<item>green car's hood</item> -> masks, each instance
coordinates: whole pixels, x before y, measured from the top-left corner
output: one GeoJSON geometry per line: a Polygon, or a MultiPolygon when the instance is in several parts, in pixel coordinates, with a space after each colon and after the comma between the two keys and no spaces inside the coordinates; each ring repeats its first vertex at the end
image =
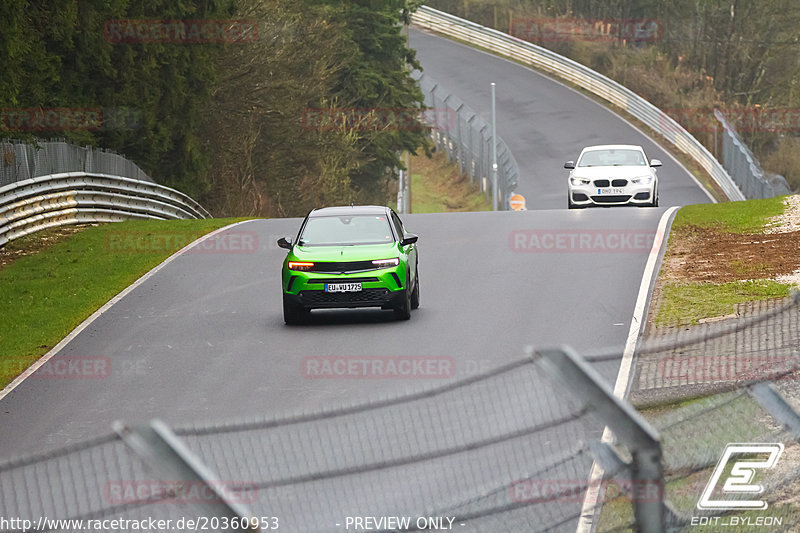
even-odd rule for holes
{"type": "Polygon", "coordinates": [[[344,261],[354,261],[383,259],[397,257],[400,252],[396,242],[383,244],[367,245],[337,246],[294,246],[291,253],[297,260],[306,261],[335,262],[344,261]]]}

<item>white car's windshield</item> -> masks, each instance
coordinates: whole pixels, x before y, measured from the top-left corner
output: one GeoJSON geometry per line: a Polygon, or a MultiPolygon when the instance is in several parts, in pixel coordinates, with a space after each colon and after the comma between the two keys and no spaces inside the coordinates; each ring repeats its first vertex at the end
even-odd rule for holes
{"type": "Polygon", "coordinates": [[[313,217],[308,220],[299,239],[299,244],[303,246],[336,245],[380,244],[393,242],[394,238],[389,222],[385,216],[377,215],[358,215],[354,216],[335,216],[313,217]]]}
{"type": "Polygon", "coordinates": [[[643,166],[647,164],[644,155],[639,150],[625,149],[603,149],[601,150],[593,150],[584,152],[579,161],[577,166],[582,167],[607,166],[625,166],[638,165],[643,166]]]}

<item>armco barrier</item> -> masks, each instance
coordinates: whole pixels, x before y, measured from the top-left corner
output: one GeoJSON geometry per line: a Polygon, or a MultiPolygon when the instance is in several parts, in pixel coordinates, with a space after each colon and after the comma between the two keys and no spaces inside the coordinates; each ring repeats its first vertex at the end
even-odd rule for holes
{"type": "Polygon", "coordinates": [[[629,89],[583,65],[544,48],[509,35],[434,9],[422,6],[413,16],[412,21],[417,26],[491,51],[508,58],[520,61],[557,76],[597,95],[626,111],[663,137],[705,169],[730,200],[745,200],[745,196],[716,158],[696,139],[671,117],[629,89]]]}
{"type": "Polygon", "coordinates": [[[46,228],[78,223],[119,221],[129,219],[199,219],[212,217],[205,209],[187,195],[168,187],[145,181],[102,174],[71,172],[22,180],[0,188],[0,247],[14,239],[46,228]]]}

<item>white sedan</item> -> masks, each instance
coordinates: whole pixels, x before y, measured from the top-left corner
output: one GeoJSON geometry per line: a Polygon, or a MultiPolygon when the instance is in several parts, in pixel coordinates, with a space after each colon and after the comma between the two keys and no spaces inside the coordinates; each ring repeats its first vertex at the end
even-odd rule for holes
{"type": "Polygon", "coordinates": [[[570,170],[568,181],[568,208],[572,209],[595,205],[624,205],[628,204],[654,207],[658,206],[658,180],[655,168],[663,165],[658,159],[648,160],[642,147],[634,145],[601,145],[587,147],[583,149],[576,163],[568,160],[563,167],[570,170]]]}

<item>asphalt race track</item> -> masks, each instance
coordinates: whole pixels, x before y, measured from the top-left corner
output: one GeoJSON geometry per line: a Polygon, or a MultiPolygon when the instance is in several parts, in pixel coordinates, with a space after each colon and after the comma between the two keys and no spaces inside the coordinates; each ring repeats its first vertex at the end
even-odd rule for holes
{"type": "MultiPolygon", "coordinates": [[[[108,432],[112,421],[120,419],[133,423],[159,418],[174,426],[306,413],[418,391],[523,357],[523,347],[569,344],[581,353],[623,348],[651,241],[665,206],[709,201],[692,179],[653,143],[601,106],[536,73],[515,64],[433,36],[412,31],[411,40],[427,72],[481,113],[488,107],[489,81],[498,81],[499,131],[514,153],[522,171],[519,189],[528,199],[528,212],[405,215],[406,229],[420,235],[421,306],[406,323],[395,321],[391,312],[376,310],[315,311],[308,326],[287,327],[283,322],[280,299],[280,266],[285,253],[274,244],[277,237],[296,234],[299,219],[254,220],[225,231],[254,236],[258,249],[244,253],[199,252],[182,254],[132,291],[68,343],[57,357],[100,358],[109,362],[111,372],[101,379],[56,379],[33,374],[0,402],[0,459],[49,450],[108,432]],[[629,142],[644,145],[650,157],[666,163],[660,172],[662,208],[607,208],[566,211],[563,161],[576,157],[583,144],[629,142]],[[356,357],[408,356],[452,359],[456,373],[436,378],[311,378],[302,363],[309,356],[356,357]],[[591,246],[562,245],[581,233],[591,236],[591,246]]],[[[504,396],[502,387],[488,395],[500,402],[494,414],[476,414],[461,422],[455,414],[446,429],[458,439],[469,423],[489,425],[512,414],[546,415],[544,406],[569,394],[543,385],[528,387],[527,396],[504,396]]],[[[408,479],[396,471],[387,493],[373,490],[351,511],[371,516],[393,507],[382,498],[409,485],[449,478],[440,469],[416,466],[408,479]]],[[[571,429],[534,435],[520,447],[535,455],[563,453],[579,438],[598,437],[599,426],[583,434],[571,429]]],[[[492,449],[447,465],[450,471],[464,472],[465,463],[477,466],[473,477],[490,486],[508,481],[494,478],[487,457],[517,456],[512,451],[492,449]]],[[[379,421],[366,419],[339,443],[321,442],[334,455],[351,441],[383,443],[379,421]]],[[[335,509],[337,486],[330,483],[314,492],[335,509]]],[[[591,458],[578,457],[570,476],[587,477],[591,458]]],[[[580,504],[559,504],[553,520],[576,513],[580,504]]],[[[611,384],[616,378],[616,364],[601,368],[611,384]]],[[[291,463],[290,452],[276,454],[275,461],[291,463]]],[[[426,493],[430,499],[447,492],[440,486],[426,493]]],[[[565,520],[563,531],[574,531],[575,521],[565,520]]],[[[323,526],[317,525],[285,530],[304,531],[323,526]]],[[[478,525],[474,531],[500,530],[478,525]]]]}
{"type": "Polygon", "coordinates": [[[415,49],[425,74],[432,76],[443,88],[454,93],[470,107],[489,121],[491,117],[490,83],[497,83],[497,131],[515,156],[521,174],[516,192],[525,196],[528,209],[560,209],[566,207],[566,178],[568,171],[562,168],[565,161],[577,159],[582,147],[599,144],[634,144],[643,146],[649,158],[661,160],[665,165],[659,169],[660,206],[684,205],[709,202],[709,198],[684,169],[653,141],[605,107],[583,95],[531,69],[441,37],[413,30],[409,33],[411,46],[415,49]]]}

